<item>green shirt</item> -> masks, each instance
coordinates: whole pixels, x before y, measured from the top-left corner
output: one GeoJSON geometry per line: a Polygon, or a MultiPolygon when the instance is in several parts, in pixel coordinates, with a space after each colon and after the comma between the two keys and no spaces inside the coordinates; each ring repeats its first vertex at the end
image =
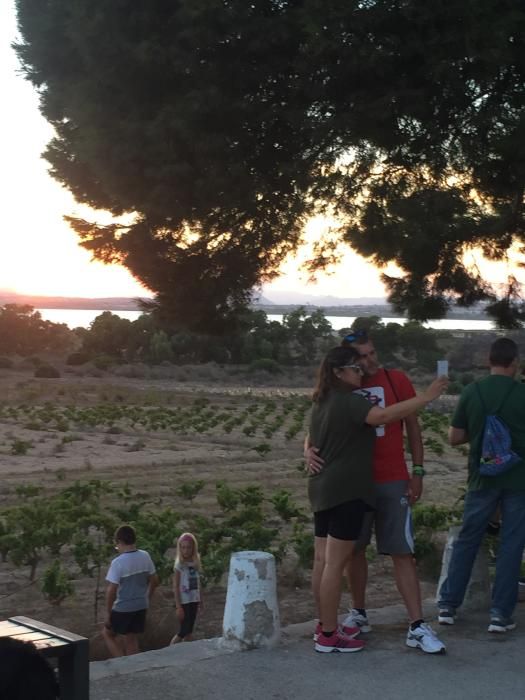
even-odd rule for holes
{"type": "MultiPolygon", "coordinates": [[[[471,383],[463,390],[451,422],[452,427],[465,430],[470,444],[468,464],[469,469],[468,482],[469,491],[488,488],[507,489],[518,491],[525,490],[525,462],[521,461],[516,464],[506,473],[495,477],[483,477],[479,475],[479,463],[483,430],[487,413],[483,410],[475,384],[471,383]]],[[[512,449],[521,457],[525,457],[525,385],[507,376],[497,375],[490,375],[477,383],[488,413],[496,413],[508,426],[512,440],[512,449]],[[514,383],[514,388],[505,401],[501,410],[497,411],[514,383]]]]}
{"type": "Polygon", "coordinates": [[[325,462],[323,470],[318,474],[309,476],[308,492],[313,512],[325,510],[354,499],[361,499],[371,506],[375,505],[375,496],[372,465],[375,429],[364,422],[372,407],[371,403],[361,396],[344,389],[333,389],[324,400],[313,405],[310,426],[311,443],[319,448],[319,453],[325,462]]]}

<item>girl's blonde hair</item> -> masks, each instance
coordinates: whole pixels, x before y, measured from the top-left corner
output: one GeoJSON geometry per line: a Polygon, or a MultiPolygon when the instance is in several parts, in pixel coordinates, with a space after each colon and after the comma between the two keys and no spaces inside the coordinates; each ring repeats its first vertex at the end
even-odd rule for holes
{"type": "Polygon", "coordinates": [[[176,553],[175,564],[180,564],[185,562],[181,555],[180,546],[181,543],[186,540],[190,540],[193,545],[193,552],[192,561],[195,568],[200,569],[201,564],[200,559],[198,548],[198,543],[196,537],[191,533],[187,532],[180,535],[177,541],[177,548],[176,553]]]}

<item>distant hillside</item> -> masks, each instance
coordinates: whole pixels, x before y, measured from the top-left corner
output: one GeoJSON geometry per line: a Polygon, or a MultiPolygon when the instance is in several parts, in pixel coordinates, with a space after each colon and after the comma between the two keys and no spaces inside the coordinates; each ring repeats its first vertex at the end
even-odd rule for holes
{"type": "Polygon", "coordinates": [[[50,309],[79,309],[102,310],[127,311],[140,310],[138,302],[139,298],[115,297],[94,298],[60,297],[55,297],[22,295],[11,292],[0,291],[0,305],[11,304],[26,304],[35,308],[50,309]]]}
{"type": "MultiPolygon", "coordinates": [[[[381,306],[387,304],[386,299],[382,297],[366,297],[342,298],[331,295],[322,295],[310,294],[288,290],[282,291],[265,288],[263,291],[266,302],[281,305],[311,305],[323,308],[337,306],[357,306],[368,305],[381,306]]],[[[259,304],[264,303],[261,296],[259,304]]]]}
{"type": "MultiPolygon", "coordinates": [[[[289,313],[302,305],[308,310],[322,309],[326,316],[367,316],[374,315],[385,318],[400,316],[384,299],[376,298],[338,299],[334,297],[297,294],[287,292],[282,295],[287,298],[290,294],[295,299],[303,299],[299,301],[280,302],[275,298],[279,294],[271,292],[272,300],[268,295],[255,297],[253,307],[264,310],[267,314],[282,314],[289,313]],[[305,301],[310,298],[315,301],[305,301]]],[[[139,304],[140,298],[116,297],[93,298],[67,297],[54,297],[22,295],[7,291],[0,290],[0,306],[8,303],[26,304],[35,308],[46,309],[79,309],[121,311],[135,311],[140,310],[139,304]]],[[[456,308],[449,311],[446,318],[457,319],[487,319],[482,303],[468,308],[456,308]]],[[[145,296],[144,301],[149,301],[145,296]]]]}

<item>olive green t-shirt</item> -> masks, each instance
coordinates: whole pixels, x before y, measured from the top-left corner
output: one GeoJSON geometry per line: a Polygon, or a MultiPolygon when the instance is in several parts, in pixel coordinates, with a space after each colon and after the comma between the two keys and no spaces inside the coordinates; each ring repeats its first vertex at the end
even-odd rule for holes
{"type": "Polygon", "coordinates": [[[477,383],[486,409],[486,413],[481,404],[475,383],[470,384],[463,390],[451,422],[452,427],[466,430],[470,445],[468,463],[468,490],[476,490],[488,488],[501,488],[519,491],[525,490],[525,461],[518,462],[507,472],[499,476],[485,477],[479,475],[479,462],[486,414],[497,414],[506,424],[512,437],[512,449],[521,457],[525,457],[525,385],[509,377],[500,375],[490,375],[477,383]],[[513,385],[512,393],[508,393],[513,385]],[[498,410],[503,401],[503,407],[498,410]]]}
{"type": "Polygon", "coordinates": [[[372,466],[375,429],[364,422],[372,407],[371,403],[361,396],[344,389],[333,389],[323,401],[313,404],[310,425],[310,433],[311,443],[319,448],[319,453],[324,461],[324,469],[318,474],[309,476],[308,491],[313,512],[325,510],[354,499],[361,499],[371,506],[375,504],[375,495],[372,466]]]}

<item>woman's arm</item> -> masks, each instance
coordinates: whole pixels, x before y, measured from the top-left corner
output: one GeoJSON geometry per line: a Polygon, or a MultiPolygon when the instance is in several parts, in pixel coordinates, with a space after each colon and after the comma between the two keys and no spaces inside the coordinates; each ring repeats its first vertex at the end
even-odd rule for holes
{"type": "Polygon", "coordinates": [[[434,380],[424,392],[417,396],[385,408],[373,407],[367,415],[365,422],[372,426],[387,424],[400,420],[422,408],[428,403],[438,397],[448,385],[448,377],[444,376],[440,376],[434,380]]]}

